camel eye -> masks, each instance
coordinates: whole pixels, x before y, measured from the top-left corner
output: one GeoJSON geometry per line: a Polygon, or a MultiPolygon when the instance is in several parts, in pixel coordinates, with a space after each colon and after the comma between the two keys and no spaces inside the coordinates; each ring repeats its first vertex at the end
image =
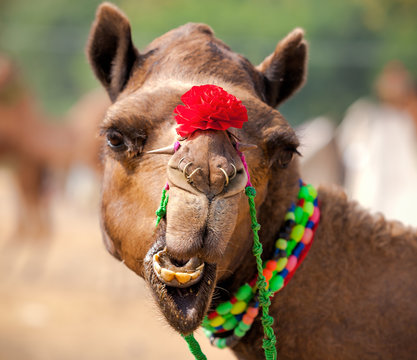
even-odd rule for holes
{"type": "Polygon", "coordinates": [[[107,143],[111,149],[119,151],[120,150],[122,150],[126,148],[126,145],[124,141],[124,138],[121,133],[113,130],[107,133],[107,143]]]}

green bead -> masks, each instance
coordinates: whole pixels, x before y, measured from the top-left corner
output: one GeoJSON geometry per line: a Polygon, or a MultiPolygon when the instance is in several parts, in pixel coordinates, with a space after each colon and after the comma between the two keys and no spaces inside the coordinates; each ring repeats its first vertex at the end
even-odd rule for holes
{"type": "Polygon", "coordinates": [[[303,212],[303,215],[300,222],[300,225],[306,226],[307,223],[309,218],[309,214],[307,212],[303,212]]]}
{"type": "Polygon", "coordinates": [[[285,258],[281,258],[277,260],[277,262],[276,271],[278,272],[282,271],[285,267],[288,261],[288,259],[284,257],[285,258]]]}
{"type": "Polygon", "coordinates": [[[223,328],[226,330],[231,330],[235,328],[238,322],[234,316],[233,316],[226,320],[227,321],[223,324],[223,328]]]}
{"type": "Polygon", "coordinates": [[[297,242],[293,240],[289,240],[288,243],[286,251],[287,251],[287,256],[289,257],[292,253],[293,250],[297,244],[297,242]]]}
{"type": "Polygon", "coordinates": [[[285,220],[293,220],[294,222],[295,218],[294,212],[287,212],[285,216],[285,220]]]}
{"type": "Polygon", "coordinates": [[[206,337],[210,338],[213,333],[213,332],[207,329],[203,328],[204,333],[206,337]]]}
{"type": "Polygon", "coordinates": [[[227,348],[226,347],[226,338],[217,338],[215,341],[216,346],[221,349],[227,348]]]}
{"type": "Polygon", "coordinates": [[[242,321],[240,322],[239,323],[238,328],[246,332],[250,329],[251,325],[246,324],[242,321]]]}
{"type": "Polygon", "coordinates": [[[309,217],[313,214],[314,210],[314,204],[312,202],[306,201],[304,204],[303,208],[304,212],[306,212],[309,216],[309,217]]]}
{"type": "Polygon", "coordinates": [[[240,329],[238,327],[234,329],[234,334],[238,337],[243,337],[245,334],[247,332],[240,329]]]}
{"type": "Polygon", "coordinates": [[[202,326],[206,326],[209,325],[209,320],[207,316],[205,316],[202,322],[202,326]]]}
{"type": "Polygon", "coordinates": [[[217,306],[216,310],[219,315],[224,315],[228,313],[229,313],[233,306],[231,302],[229,301],[227,301],[217,306]]]}
{"type": "Polygon", "coordinates": [[[294,213],[295,215],[295,221],[298,225],[300,223],[303,216],[303,209],[300,207],[298,205],[295,209],[294,213]]]}
{"type": "Polygon", "coordinates": [[[303,236],[305,229],[306,228],[302,225],[295,225],[292,230],[290,236],[290,238],[296,241],[297,242],[299,242],[303,236]]]}
{"type": "Polygon", "coordinates": [[[252,289],[250,285],[248,284],[243,284],[238,290],[235,296],[236,296],[237,299],[241,301],[246,299],[252,295],[252,289]]]}
{"type": "Polygon", "coordinates": [[[312,201],[317,197],[317,193],[316,189],[313,186],[309,184],[308,186],[307,184],[307,187],[309,194],[310,195],[312,199],[310,200],[312,201]]]}
{"type": "Polygon", "coordinates": [[[269,283],[269,289],[271,292],[275,292],[279,290],[283,287],[284,283],[284,278],[280,275],[276,274],[278,275],[273,276],[269,283]]]}
{"type": "Polygon", "coordinates": [[[301,199],[306,199],[310,197],[310,195],[307,187],[306,186],[302,186],[300,189],[298,197],[301,199]]]}
{"type": "Polygon", "coordinates": [[[287,240],[283,239],[278,239],[275,244],[276,248],[280,249],[281,250],[285,250],[287,247],[287,240]]]}

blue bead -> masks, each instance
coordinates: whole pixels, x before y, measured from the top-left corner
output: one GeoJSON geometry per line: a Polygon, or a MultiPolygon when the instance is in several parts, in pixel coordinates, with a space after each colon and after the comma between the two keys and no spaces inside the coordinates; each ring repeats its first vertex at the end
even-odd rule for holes
{"type": "Polygon", "coordinates": [[[284,279],[288,274],[288,270],[286,269],[285,269],[283,270],[279,273],[284,279]]]}
{"type": "Polygon", "coordinates": [[[301,252],[304,248],[304,244],[300,242],[293,251],[292,255],[296,256],[298,258],[301,252]]]}
{"type": "Polygon", "coordinates": [[[296,207],[294,203],[292,203],[288,211],[290,212],[294,212],[295,208],[296,207]]]}
{"type": "Polygon", "coordinates": [[[318,206],[318,198],[316,198],[313,203],[315,205],[313,206],[318,206]]]}
{"type": "Polygon", "coordinates": [[[218,331],[223,329],[223,326],[221,325],[217,327],[214,327],[215,330],[218,331]]]}
{"type": "Polygon", "coordinates": [[[278,254],[280,249],[276,249],[274,253],[273,258],[275,258],[278,254]]]}
{"type": "Polygon", "coordinates": [[[235,317],[238,322],[241,321],[245,312],[237,315],[235,315],[235,317]]]}
{"type": "Polygon", "coordinates": [[[299,185],[300,187],[303,186],[303,182],[301,178],[299,180],[299,185]]]}
{"type": "Polygon", "coordinates": [[[256,308],[260,307],[259,306],[259,301],[256,301],[253,307],[256,308]]]}
{"type": "Polygon", "coordinates": [[[313,222],[310,220],[309,220],[306,225],[305,227],[308,228],[313,229],[314,225],[315,225],[314,222],[313,222]]]}

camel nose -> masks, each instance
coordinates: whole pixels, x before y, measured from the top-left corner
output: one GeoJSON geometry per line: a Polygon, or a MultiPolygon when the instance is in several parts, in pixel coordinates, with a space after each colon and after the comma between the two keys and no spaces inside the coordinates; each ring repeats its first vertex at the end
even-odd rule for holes
{"type": "Polygon", "coordinates": [[[192,136],[182,143],[180,147],[171,158],[168,164],[168,177],[174,185],[199,195],[204,194],[210,200],[219,195],[225,197],[233,195],[243,190],[246,184],[247,176],[240,157],[225,131],[203,130],[205,131],[196,131],[192,136]]]}
{"type": "Polygon", "coordinates": [[[202,164],[195,160],[187,157],[182,157],[178,162],[170,161],[168,169],[168,177],[173,185],[196,194],[205,194],[209,201],[213,200],[215,196],[221,195],[227,197],[234,195],[244,189],[247,181],[247,177],[242,164],[235,164],[232,160],[228,161],[224,158],[212,164],[202,164]]]}

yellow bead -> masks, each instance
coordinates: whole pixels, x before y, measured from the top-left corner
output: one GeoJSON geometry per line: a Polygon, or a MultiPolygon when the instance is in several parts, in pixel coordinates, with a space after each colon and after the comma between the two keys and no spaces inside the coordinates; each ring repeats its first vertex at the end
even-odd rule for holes
{"type": "Polygon", "coordinates": [[[225,319],[223,317],[219,316],[216,317],[210,320],[210,325],[213,327],[217,327],[221,325],[225,322],[225,319]]]}
{"type": "Polygon", "coordinates": [[[237,301],[233,306],[230,312],[231,314],[236,315],[241,313],[246,309],[247,305],[247,303],[243,301],[237,301]]]}
{"type": "Polygon", "coordinates": [[[303,236],[305,227],[302,225],[296,225],[292,230],[290,236],[290,238],[296,241],[297,242],[299,242],[303,236]]]}
{"type": "Polygon", "coordinates": [[[314,210],[314,204],[311,202],[305,201],[303,208],[304,212],[308,213],[309,217],[310,216],[313,214],[314,210]]]}
{"type": "Polygon", "coordinates": [[[283,239],[278,239],[275,244],[276,248],[280,249],[281,250],[286,250],[287,244],[287,240],[283,239]]]}
{"type": "Polygon", "coordinates": [[[276,271],[279,272],[283,270],[287,264],[288,260],[287,258],[281,258],[277,260],[277,262],[276,271]]]}

